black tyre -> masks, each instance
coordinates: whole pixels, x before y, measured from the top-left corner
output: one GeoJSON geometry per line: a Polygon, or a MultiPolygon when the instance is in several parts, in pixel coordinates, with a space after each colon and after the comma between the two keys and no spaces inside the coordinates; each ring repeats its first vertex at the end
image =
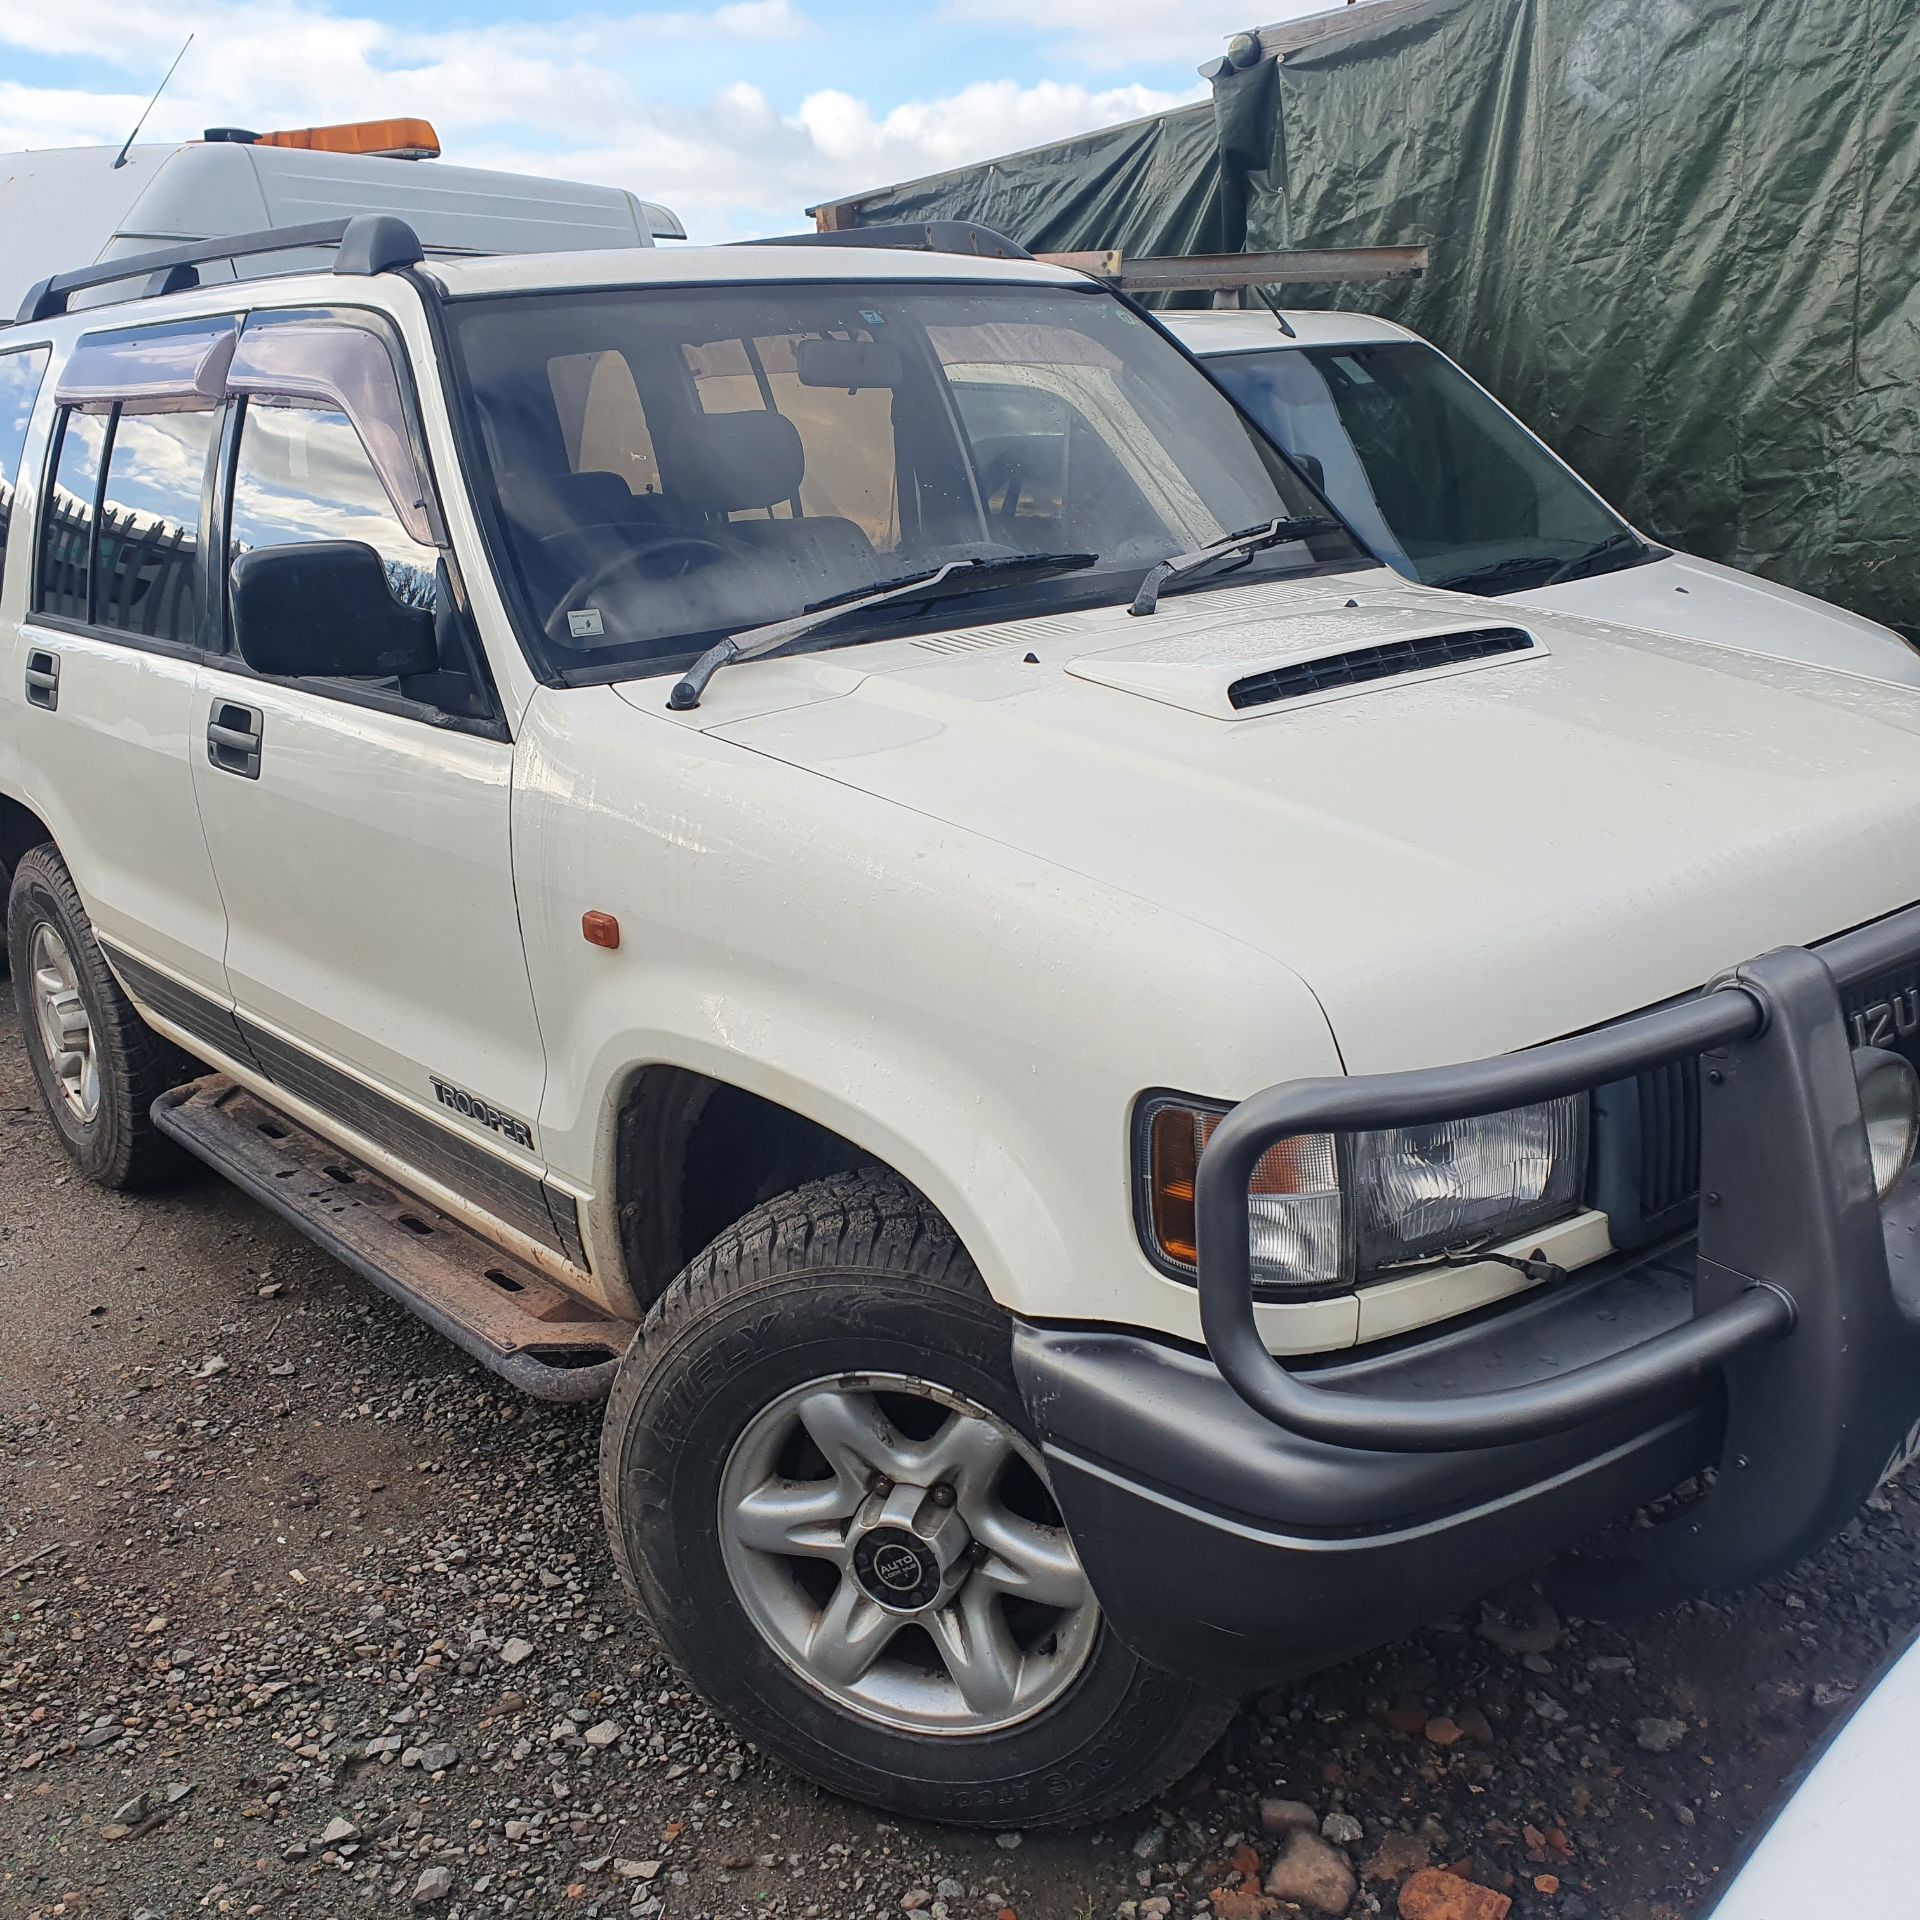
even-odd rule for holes
{"type": "Polygon", "coordinates": [[[7,949],[25,1047],[50,1116],[70,1155],[89,1178],[108,1188],[131,1189],[177,1178],[192,1164],[188,1156],[154,1128],[149,1114],[155,1098],[197,1071],[187,1057],[147,1027],[125,997],[99,950],[87,912],[56,849],[45,843],[24,853],[15,869],[7,903],[7,949]]]}
{"type": "Polygon", "coordinates": [[[1148,1666],[1113,1637],[1087,1588],[1043,1478],[1011,1369],[1010,1327],[952,1232],[925,1200],[895,1176],[877,1171],[825,1179],[769,1202],[711,1245],[663,1295],[621,1369],[607,1409],[601,1449],[602,1507],[621,1568],[678,1665],[732,1723],[799,1772],[842,1794],[912,1817],[1022,1827],[1099,1820],[1136,1806],[1191,1769],[1231,1719],[1232,1702],[1148,1666]]]}

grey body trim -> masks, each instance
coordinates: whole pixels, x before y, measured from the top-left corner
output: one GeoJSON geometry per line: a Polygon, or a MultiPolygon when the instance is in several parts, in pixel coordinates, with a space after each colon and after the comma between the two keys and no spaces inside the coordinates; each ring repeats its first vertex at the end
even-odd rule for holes
{"type": "Polygon", "coordinates": [[[507,1226],[586,1270],[586,1253],[575,1198],[489,1150],[484,1144],[427,1118],[299,1046],[269,1031],[103,940],[102,947],[131,998],[221,1056],[286,1089],[397,1156],[406,1165],[468,1199],[507,1226]]]}

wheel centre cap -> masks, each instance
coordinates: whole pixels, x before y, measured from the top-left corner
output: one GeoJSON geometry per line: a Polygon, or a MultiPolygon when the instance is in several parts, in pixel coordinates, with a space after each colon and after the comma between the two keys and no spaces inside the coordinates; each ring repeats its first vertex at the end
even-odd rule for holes
{"type": "Polygon", "coordinates": [[[851,1570],[863,1591],[878,1605],[897,1613],[917,1613],[946,1603],[962,1584],[969,1569],[970,1530],[953,1506],[936,1498],[927,1488],[896,1486],[884,1495],[870,1497],[856,1523],[850,1559],[851,1570]]]}

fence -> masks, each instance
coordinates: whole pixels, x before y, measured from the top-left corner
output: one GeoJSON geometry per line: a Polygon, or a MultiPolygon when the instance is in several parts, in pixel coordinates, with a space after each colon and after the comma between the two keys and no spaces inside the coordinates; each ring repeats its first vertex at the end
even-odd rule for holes
{"type": "MultiPolygon", "coordinates": [[[[38,607],[42,611],[146,637],[185,640],[197,638],[199,543],[197,530],[184,524],[108,505],[99,517],[96,546],[93,509],[62,490],[56,492],[45,519],[38,607]]],[[[0,507],[0,538],[5,526],[5,509],[0,507]]]]}

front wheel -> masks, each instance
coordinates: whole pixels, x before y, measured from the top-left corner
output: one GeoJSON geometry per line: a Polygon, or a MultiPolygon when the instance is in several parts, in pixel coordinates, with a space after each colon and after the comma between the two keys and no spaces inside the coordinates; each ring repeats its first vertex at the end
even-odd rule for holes
{"type": "Polygon", "coordinates": [[[1099,1820],[1136,1805],[1192,1767],[1231,1717],[1232,1703],[1141,1662],[1107,1628],[1054,1505],[1011,1371],[1010,1330],[948,1226],[905,1182],[878,1172],[833,1177],[772,1201],[711,1246],[662,1297],[615,1384],[602,1441],[602,1499],[619,1561],[675,1660],[724,1714],[768,1750],[828,1788],[913,1817],[1024,1826],[1099,1820]]]}

